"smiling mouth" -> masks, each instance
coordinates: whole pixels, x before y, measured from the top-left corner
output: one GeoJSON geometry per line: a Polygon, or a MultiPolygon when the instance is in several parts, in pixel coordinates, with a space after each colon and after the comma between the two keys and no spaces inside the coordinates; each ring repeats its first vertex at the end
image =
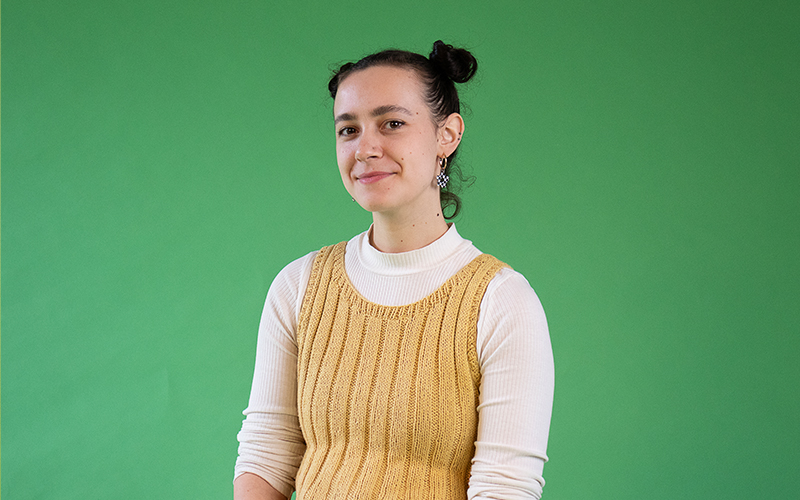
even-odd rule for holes
{"type": "Polygon", "coordinates": [[[394,174],[390,172],[371,172],[360,176],[357,179],[359,183],[365,184],[369,184],[377,182],[394,174]]]}

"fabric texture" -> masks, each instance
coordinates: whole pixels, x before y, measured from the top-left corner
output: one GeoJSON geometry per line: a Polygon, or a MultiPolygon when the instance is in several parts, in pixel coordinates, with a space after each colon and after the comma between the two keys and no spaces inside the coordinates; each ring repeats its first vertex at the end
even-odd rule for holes
{"type": "Polygon", "coordinates": [[[297,477],[298,499],[345,499],[358,498],[394,500],[428,498],[458,500],[465,499],[477,428],[477,412],[480,371],[476,349],[476,339],[479,305],[488,283],[504,264],[488,254],[480,255],[427,297],[405,306],[385,306],[367,301],[351,285],[344,271],[345,242],[320,250],[315,259],[298,323],[298,406],[301,427],[307,446],[297,477]]]}
{"type": "MultiPolygon", "coordinates": [[[[541,304],[525,278],[511,268],[503,268],[489,282],[479,308],[476,348],[481,373],[477,435],[467,498],[520,499],[540,498],[544,481],[542,477],[552,407],[554,366],[547,324],[541,304]]],[[[241,430],[238,436],[240,445],[235,471],[236,476],[248,472],[262,477],[287,497],[291,495],[299,466],[306,448],[298,420],[297,379],[298,362],[297,331],[300,311],[317,251],[288,264],[274,280],[268,292],[259,328],[253,383],[241,430]]],[[[347,243],[344,257],[346,274],[354,289],[368,301],[387,306],[397,306],[411,304],[429,295],[482,253],[451,226],[445,235],[424,248],[397,254],[382,253],[369,244],[368,232],[361,233],[347,243]]]]}

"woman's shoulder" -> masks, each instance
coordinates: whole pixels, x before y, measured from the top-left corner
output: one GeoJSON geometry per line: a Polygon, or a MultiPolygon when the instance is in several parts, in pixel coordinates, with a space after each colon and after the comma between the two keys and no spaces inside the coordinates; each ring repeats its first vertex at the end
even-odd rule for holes
{"type": "Polygon", "coordinates": [[[509,267],[505,267],[499,270],[488,286],[480,306],[477,344],[479,359],[483,363],[505,343],[516,346],[521,351],[545,342],[549,344],[549,334],[546,316],[539,298],[525,276],[509,267]]]}
{"type": "Polygon", "coordinates": [[[484,303],[496,306],[513,308],[522,306],[529,310],[534,309],[539,311],[543,314],[541,303],[538,296],[524,275],[510,267],[502,267],[490,282],[485,292],[484,303]]]}
{"type": "MultiPolygon", "coordinates": [[[[277,289],[282,295],[289,294],[294,297],[302,296],[308,283],[316,257],[322,252],[324,252],[344,242],[328,245],[310,252],[290,262],[281,269],[273,281],[270,290],[277,289]]],[[[349,241],[357,240],[360,235],[357,235],[349,241]]]]}
{"type": "Polygon", "coordinates": [[[281,269],[272,282],[269,289],[268,295],[277,295],[285,299],[292,299],[296,300],[302,293],[307,285],[313,264],[315,258],[320,250],[315,250],[307,254],[290,262],[281,269]]]}
{"type": "Polygon", "coordinates": [[[281,269],[276,278],[289,279],[297,276],[303,273],[303,270],[312,266],[313,262],[320,250],[315,250],[290,262],[281,269]]]}

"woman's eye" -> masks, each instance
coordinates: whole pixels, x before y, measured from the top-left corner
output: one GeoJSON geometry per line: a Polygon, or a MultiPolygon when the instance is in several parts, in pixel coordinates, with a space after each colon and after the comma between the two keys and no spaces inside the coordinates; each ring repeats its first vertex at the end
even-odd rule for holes
{"type": "Polygon", "coordinates": [[[395,129],[400,128],[405,123],[399,120],[392,120],[387,122],[386,127],[390,129],[395,129]]]}
{"type": "Polygon", "coordinates": [[[355,128],[351,127],[343,127],[338,131],[338,135],[344,137],[351,135],[356,132],[355,128]]]}

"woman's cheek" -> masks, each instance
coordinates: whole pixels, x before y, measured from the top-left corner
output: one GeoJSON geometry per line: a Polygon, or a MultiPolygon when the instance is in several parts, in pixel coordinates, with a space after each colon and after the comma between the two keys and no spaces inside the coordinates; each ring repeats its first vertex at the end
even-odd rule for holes
{"type": "Polygon", "coordinates": [[[347,168],[349,170],[349,165],[353,164],[352,155],[348,155],[347,148],[339,146],[336,151],[337,157],[337,162],[340,169],[343,174],[347,168]]]}

